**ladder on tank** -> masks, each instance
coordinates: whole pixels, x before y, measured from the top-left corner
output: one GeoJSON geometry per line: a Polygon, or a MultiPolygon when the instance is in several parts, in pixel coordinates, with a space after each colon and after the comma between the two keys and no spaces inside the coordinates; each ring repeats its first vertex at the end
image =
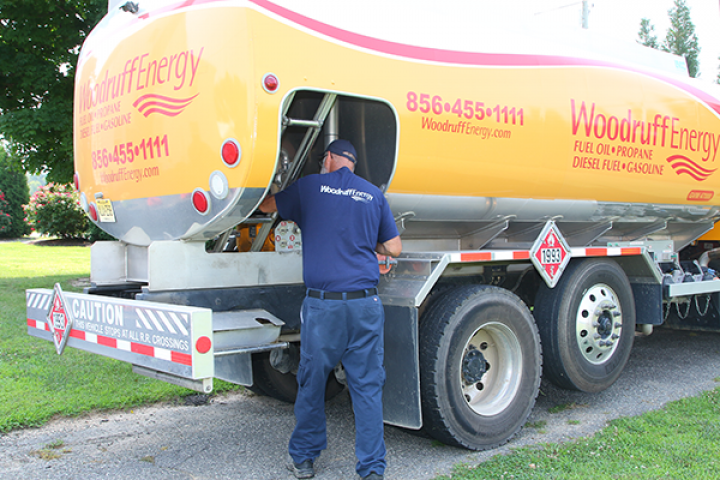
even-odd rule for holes
{"type": "MultiPolygon", "coordinates": [[[[327,118],[334,106],[337,98],[337,94],[325,93],[312,119],[295,119],[287,116],[295,94],[289,96],[284,105],[282,115],[282,125],[281,138],[287,128],[292,127],[303,127],[307,129],[293,159],[288,165],[279,184],[279,191],[284,189],[298,178],[307,161],[308,154],[321,132],[327,118]]],[[[240,223],[251,223],[256,224],[263,223],[252,244],[251,251],[256,252],[260,251],[270,233],[277,223],[279,215],[275,212],[266,217],[249,217],[240,223]]],[[[214,251],[219,252],[226,248],[233,232],[234,228],[226,231],[217,238],[214,251]]],[[[278,162],[282,161],[278,157],[278,162]]]]}

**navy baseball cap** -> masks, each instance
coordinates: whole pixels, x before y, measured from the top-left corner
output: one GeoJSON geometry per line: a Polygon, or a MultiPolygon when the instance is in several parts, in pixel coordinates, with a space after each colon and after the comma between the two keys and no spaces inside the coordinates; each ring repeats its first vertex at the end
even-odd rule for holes
{"type": "Polygon", "coordinates": [[[355,163],[357,162],[357,154],[355,149],[351,142],[342,139],[338,139],[330,143],[325,150],[325,154],[329,152],[336,155],[342,156],[355,163]]]}

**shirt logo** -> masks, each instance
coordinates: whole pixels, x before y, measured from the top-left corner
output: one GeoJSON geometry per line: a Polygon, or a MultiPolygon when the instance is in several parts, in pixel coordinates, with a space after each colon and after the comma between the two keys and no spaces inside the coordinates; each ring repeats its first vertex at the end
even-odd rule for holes
{"type": "Polygon", "coordinates": [[[337,188],[333,188],[329,186],[325,185],[320,185],[320,193],[322,193],[340,196],[346,196],[352,198],[353,200],[365,203],[369,203],[373,200],[373,196],[371,194],[353,189],[352,188],[344,190],[337,188]]]}

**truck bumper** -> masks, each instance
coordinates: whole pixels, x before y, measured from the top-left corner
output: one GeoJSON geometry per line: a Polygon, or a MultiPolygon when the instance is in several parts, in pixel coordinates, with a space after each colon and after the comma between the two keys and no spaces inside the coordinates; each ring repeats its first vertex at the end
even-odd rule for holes
{"type": "Polygon", "coordinates": [[[59,354],[68,346],[133,364],[135,372],[206,393],[212,391],[212,378],[219,378],[245,385],[252,385],[250,353],[288,346],[277,341],[283,322],[264,310],[255,310],[215,313],[209,309],[94,295],[62,292],[57,285],[55,291],[47,289],[26,290],[27,325],[29,335],[54,342],[59,354]]]}

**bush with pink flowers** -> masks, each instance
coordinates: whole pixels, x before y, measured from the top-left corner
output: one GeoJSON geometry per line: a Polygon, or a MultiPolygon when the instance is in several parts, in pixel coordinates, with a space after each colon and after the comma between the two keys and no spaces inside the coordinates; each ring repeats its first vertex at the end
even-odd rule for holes
{"type": "Polygon", "coordinates": [[[79,202],[79,194],[73,190],[72,185],[51,183],[40,188],[30,199],[29,204],[23,206],[28,223],[32,229],[40,234],[65,238],[83,238],[88,228],[88,220],[79,202]]]}

